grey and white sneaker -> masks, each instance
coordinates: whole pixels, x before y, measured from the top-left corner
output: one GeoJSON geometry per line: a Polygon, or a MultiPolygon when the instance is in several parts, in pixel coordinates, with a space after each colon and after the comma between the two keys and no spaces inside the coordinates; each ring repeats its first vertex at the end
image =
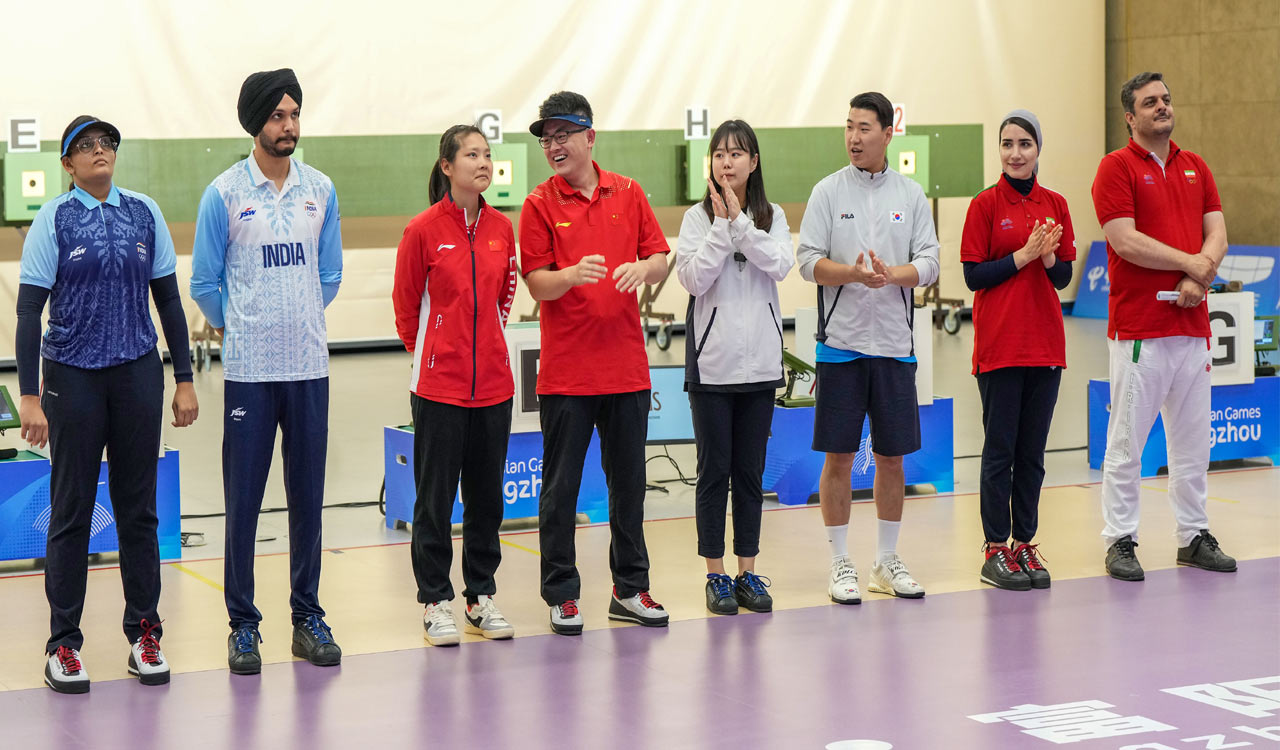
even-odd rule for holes
{"type": "Polygon", "coordinates": [[[840,557],[832,560],[829,589],[829,595],[833,602],[848,605],[861,604],[861,595],[858,580],[858,574],[854,565],[847,557],[840,557]]]}
{"type": "Polygon", "coordinates": [[[151,686],[167,684],[170,680],[170,668],[164,657],[154,632],[158,625],[152,625],[144,618],[141,623],[144,632],[131,647],[128,663],[128,673],[137,676],[141,684],[151,686]]]}
{"type": "Polygon", "coordinates": [[[633,622],[648,627],[664,627],[668,625],[669,617],[664,608],[651,597],[648,591],[642,591],[630,597],[624,598],[619,597],[615,586],[612,593],[608,614],[610,620],[633,622]]]}
{"type": "Polygon", "coordinates": [[[78,650],[65,646],[61,646],[52,654],[47,655],[47,662],[45,670],[45,683],[56,692],[67,694],[76,694],[87,693],[90,688],[90,679],[79,658],[78,650]]]}
{"type": "Polygon", "coordinates": [[[514,637],[514,629],[505,619],[496,606],[491,596],[478,594],[476,603],[466,606],[465,618],[466,622],[464,629],[468,633],[481,635],[487,639],[508,639],[514,637]]]}
{"type": "Polygon", "coordinates": [[[423,619],[425,638],[430,645],[437,646],[445,646],[456,645],[461,641],[450,603],[446,601],[433,602],[426,606],[423,619]]]}
{"type": "Polygon", "coordinates": [[[583,628],[583,618],[578,608],[577,601],[571,599],[554,606],[550,607],[550,621],[553,632],[562,635],[577,635],[581,633],[583,628]]]}
{"type": "Polygon", "coordinates": [[[895,553],[888,559],[883,562],[877,561],[872,567],[870,577],[869,588],[872,592],[890,594],[902,598],[916,599],[925,597],[925,589],[911,577],[905,565],[895,553]]]}

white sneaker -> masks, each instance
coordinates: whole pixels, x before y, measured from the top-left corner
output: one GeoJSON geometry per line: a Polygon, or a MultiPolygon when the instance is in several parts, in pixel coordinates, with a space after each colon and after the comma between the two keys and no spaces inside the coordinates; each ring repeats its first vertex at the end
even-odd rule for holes
{"type": "Polygon", "coordinates": [[[426,640],[430,645],[437,646],[457,645],[460,641],[460,637],[450,603],[446,601],[440,601],[426,605],[423,620],[426,640]]]}
{"type": "Polygon", "coordinates": [[[583,628],[583,618],[577,606],[577,600],[568,600],[550,608],[550,619],[553,632],[562,635],[577,635],[581,633],[583,628]]]}
{"type": "Polygon", "coordinates": [[[916,599],[925,597],[925,589],[911,577],[905,565],[895,553],[892,557],[882,563],[878,561],[871,569],[869,588],[873,592],[889,594],[902,598],[916,599]]]}
{"type": "Polygon", "coordinates": [[[166,684],[170,681],[170,668],[161,651],[158,640],[152,633],[153,628],[145,619],[141,622],[145,633],[132,645],[128,662],[128,673],[138,677],[141,684],[150,686],[166,684]]]}
{"type": "Polygon", "coordinates": [[[834,603],[852,605],[861,603],[861,595],[858,583],[858,574],[854,565],[847,557],[838,557],[832,561],[829,589],[829,595],[834,603]]]}
{"type": "Polygon", "coordinates": [[[89,692],[90,687],[90,679],[79,658],[78,650],[61,645],[54,653],[48,656],[45,672],[45,683],[56,692],[67,694],[77,694],[89,692]]]}
{"type": "Polygon", "coordinates": [[[488,639],[508,639],[514,637],[514,629],[505,619],[494,603],[492,597],[487,595],[478,595],[476,604],[466,606],[465,618],[466,622],[464,630],[468,633],[479,634],[488,639]]]}
{"type": "Polygon", "coordinates": [[[609,619],[614,620],[632,622],[649,627],[664,627],[668,625],[669,617],[662,606],[652,599],[648,591],[643,591],[625,599],[619,598],[615,586],[611,599],[608,615],[609,619]]]}

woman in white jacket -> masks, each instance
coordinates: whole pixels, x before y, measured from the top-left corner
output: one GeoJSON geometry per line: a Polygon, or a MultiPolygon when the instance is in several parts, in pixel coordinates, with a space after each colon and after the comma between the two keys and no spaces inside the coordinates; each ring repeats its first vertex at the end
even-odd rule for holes
{"type": "Polygon", "coordinates": [[[768,582],[755,574],[762,512],[762,475],[776,389],[783,384],[782,335],[777,286],[795,263],[791,237],[782,208],[766,200],[757,137],[746,121],[730,120],[718,126],[709,145],[711,177],[705,198],[685,213],[677,247],[677,277],[690,294],[686,323],[686,387],[691,405],[697,449],[696,521],[699,553],[707,563],[706,603],[714,614],[736,614],[740,606],[759,612],[772,611],[772,600],[766,589],[768,582]],[[730,579],[724,567],[725,514],[730,481],[733,491],[734,552],[738,559],[738,576],[730,579]]]}

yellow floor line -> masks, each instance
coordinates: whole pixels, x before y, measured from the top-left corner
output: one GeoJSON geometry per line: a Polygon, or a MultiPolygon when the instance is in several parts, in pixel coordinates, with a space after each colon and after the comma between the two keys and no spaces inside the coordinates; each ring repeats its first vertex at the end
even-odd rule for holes
{"type": "Polygon", "coordinates": [[[224,587],[216,582],[178,563],[171,563],[172,567],[206,584],[220,592],[224,592],[224,587]]]}
{"type": "MultiPolygon", "coordinates": [[[[1208,496],[1207,499],[1219,502],[1234,504],[1239,504],[1240,501],[1231,499],[1208,496]]],[[[1155,487],[1147,485],[1141,485],[1141,488],[1150,490],[1163,492],[1167,494],[1169,491],[1167,488],[1155,487]]]]}
{"type": "Polygon", "coordinates": [[[523,551],[528,552],[536,556],[540,556],[540,551],[511,542],[501,537],[499,541],[504,544],[523,551]]]}

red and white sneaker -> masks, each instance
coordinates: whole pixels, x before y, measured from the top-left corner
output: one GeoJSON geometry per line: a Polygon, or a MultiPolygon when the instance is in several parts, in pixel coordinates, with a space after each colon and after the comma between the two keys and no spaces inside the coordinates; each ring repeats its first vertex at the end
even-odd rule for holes
{"type": "Polygon", "coordinates": [[[141,622],[143,633],[131,648],[128,663],[128,673],[137,676],[141,684],[150,686],[166,684],[170,681],[170,671],[169,666],[162,653],[155,632],[160,623],[151,624],[144,618],[141,622]]]}
{"type": "Polygon", "coordinates": [[[76,694],[87,693],[90,688],[90,679],[79,658],[78,650],[61,645],[53,654],[49,655],[45,670],[45,683],[56,692],[67,694],[76,694]]]}
{"type": "Polygon", "coordinates": [[[624,599],[619,597],[615,586],[608,611],[608,619],[631,622],[650,627],[664,627],[668,625],[669,617],[662,606],[653,600],[648,591],[642,591],[633,596],[624,599]]]}
{"type": "Polygon", "coordinates": [[[562,635],[577,635],[581,633],[583,628],[583,618],[578,608],[577,600],[567,600],[550,608],[550,621],[553,632],[562,635]]]}

